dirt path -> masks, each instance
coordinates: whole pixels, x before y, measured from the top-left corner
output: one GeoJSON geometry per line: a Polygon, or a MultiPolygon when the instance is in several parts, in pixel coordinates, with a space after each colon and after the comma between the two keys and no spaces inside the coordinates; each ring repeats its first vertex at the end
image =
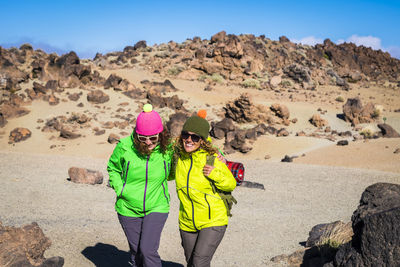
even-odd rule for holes
{"type": "MultiPolygon", "coordinates": [[[[365,187],[379,181],[400,183],[400,174],[337,167],[305,165],[289,163],[268,163],[264,161],[249,160],[245,162],[247,180],[257,181],[265,185],[266,191],[239,187],[233,192],[239,203],[233,208],[233,214],[226,235],[214,257],[213,266],[273,266],[269,258],[279,254],[292,252],[300,247],[299,242],[305,241],[312,226],[337,220],[349,221],[365,187]]],[[[45,257],[58,256],[65,257],[65,267],[86,266],[123,266],[128,258],[126,241],[115,214],[113,206],[115,196],[113,190],[106,186],[107,177],[102,185],[84,185],[71,183],[67,180],[69,167],[73,166],[84,167],[101,171],[105,174],[106,160],[53,155],[0,152],[0,182],[0,219],[4,225],[14,225],[18,226],[36,221],[46,234],[52,241],[52,247],[46,252],[45,257]]],[[[161,245],[159,251],[165,266],[182,266],[184,259],[177,224],[178,202],[175,191],[175,183],[170,182],[171,200],[171,211],[162,235],[161,245]]]]}

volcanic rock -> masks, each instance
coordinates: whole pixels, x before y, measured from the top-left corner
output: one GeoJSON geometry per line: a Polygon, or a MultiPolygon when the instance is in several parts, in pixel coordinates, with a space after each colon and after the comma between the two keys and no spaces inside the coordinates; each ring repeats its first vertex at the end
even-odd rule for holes
{"type": "Polygon", "coordinates": [[[321,118],[319,114],[315,114],[310,118],[309,122],[316,127],[321,128],[328,125],[328,122],[325,120],[321,118]]]}
{"type": "Polygon", "coordinates": [[[189,116],[186,113],[182,112],[178,112],[171,115],[170,116],[168,121],[166,124],[167,127],[171,135],[172,138],[177,137],[180,135],[183,125],[189,116]]]}
{"type": "Polygon", "coordinates": [[[71,181],[75,183],[90,184],[94,185],[95,184],[102,184],[103,180],[103,175],[101,172],[87,169],[83,168],[74,167],[70,167],[68,171],[68,173],[70,180],[71,181]]]}
{"type": "Polygon", "coordinates": [[[324,224],[319,224],[313,227],[309,233],[309,236],[306,242],[306,247],[319,246],[326,244],[329,242],[334,242],[338,244],[342,244],[346,243],[350,241],[353,235],[353,231],[351,226],[351,222],[345,223],[341,221],[335,221],[335,222],[324,224]]]}
{"type": "Polygon", "coordinates": [[[283,119],[288,119],[290,115],[289,109],[285,105],[274,103],[276,104],[272,104],[270,108],[275,114],[277,116],[283,119]]]}
{"type": "Polygon", "coordinates": [[[337,142],[337,145],[340,146],[345,146],[349,144],[350,143],[346,140],[341,140],[337,142]]]}
{"type": "Polygon", "coordinates": [[[107,138],[108,143],[113,144],[115,144],[119,142],[120,137],[118,135],[111,133],[108,138],[108,140],[107,138]]]}
{"type": "Polygon", "coordinates": [[[334,266],[400,266],[400,233],[399,229],[400,213],[400,185],[387,183],[377,183],[366,188],[361,197],[360,204],[352,217],[352,226],[354,233],[352,241],[340,247],[333,262],[334,266]]]}
{"type": "Polygon", "coordinates": [[[45,251],[50,247],[51,241],[46,237],[41,229],[36,222],[23,226],[19,228],[15,227],[3,226],[0,221],[0,266],[8,267],[17,266],[31,267],[35,266],[50,267],[60,267],[64,265],[64,259],[61,257],[54,257],[47,259],[44,256],[45,251]]]}
{"type": "Polygon", "coordinates": [[[225,112],[225,117],[230,118],[234,121],[239,123],[252,122],[262,123],[270,120],[270,110],[266,107],[261,105],[255,106],[251,101],[248,94],[244,94],[240,95],[240,97],[236,99],[232,102],[226,104],[224,108],[225,112]]]}
{"type": "Polygon", "coordinates": [[[395,138],[400,137],[400,134],[394,129],[389,125],[385,123],[386,124],[379,124],[377,125],[379,129],[380,129],[382,133],[382,137],[391,138],[395,138]]]}
{"type": "Polygon", "coordinates": [[[7,104],[3,104],[1,108],[1,112],[5,118],[9,118],[20,117],[26,115],[30,112],[29,110],[23,107],[18,106],[14,105],[7,104]]]}
{"type": "Polygon", "coordinates": [[[110,99],[108,95],[106,94],[101,90],[96,90],[88,93],[87,97],[87,101],[92,102],[96,104],[99,104],[107,102],[110,99]]]}
{"type": "Polygon", "coordinates": [[[225,118],[219,122],[216,123],[212,122],[211,124],[211,128],[210,135],[218,139],[223,139],[226,135],[227,132],[234,131],[236,128],[232,119],[230,118],[225,118]]]}
{"type": "Polygon", "coordinates": [[[70,130],[64,127],[62,127],[60,131],[60,137],[67,139],[75,139],[80,137],[82,135],[73,132],[70,130]]]}
{"type": "Polygon", "coordinates": [[[375,108],[373,104],[371,103],[367,103],[367,105],[363,106],[359,97],[355,97],[357,98],[349,98],[343,107],[343,113],[346,121],[350,122],[354,125],[361,123],[369,123],[374,121],[374,116],[375,108]]]}
{"type": "Polygon", "coordinates": [[[9,139],[9,143],[14,143],[26,140],[27,139],[30,137],[31,137],[31,132],[30,130],[26,128],[19,127],[14,129],[10,132],[9,139]]]}

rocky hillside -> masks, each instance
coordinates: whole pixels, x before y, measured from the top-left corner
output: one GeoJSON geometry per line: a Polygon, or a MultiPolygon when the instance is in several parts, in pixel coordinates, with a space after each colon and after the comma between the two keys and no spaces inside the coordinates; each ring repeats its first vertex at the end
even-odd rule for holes
{"type": "MultiPolygon", "coordinates": [[[[205,83],[205,91],[212,91],[214,86],[221,85],[242,87],[245,93],[247,88],[258,89],[265,92],[270,91],[280,94],[287,91],[290,101],[296,100],[294,96],[302,94],[313,99],[326,97],[326,92],[319,90],[323,86],[332,86],[341,91],[380,85],[376,90],[383,88],[390,89],[395,93],[400,87],[400,60],[394,59],[387,53],[348,43],[337,45],[328,40],[314,47],[294,44],[285,37],[280,37],[279,41],[272,41],[264,36],[244,35],[229,35],[223,31],[212,36],[210,40],[201,40],[198,36],[181,43],[170,42],[166,44],[147,46],[146,41],[141,41],[132,46],[125,47],[123,51],[110,53],[103,55],[97,54],[93,60],[82,60],[73,52],[59,56],[54,53],[48,54],[40,50],[34,50],[31,45],[25,44],[18,48],[4,49],[0,47],[0,128],[7,124],[7,120],[25,115],[31,112],[25,106],[35,99],[43,100],[54,106],[62,102],[82,100],[81,96],[85,93],[87,101],[99,108],[108,109],[113,107],[99,106],[111,100],[107,89],[111,89],[128,97],[140,106],[147,101],[157,108],[170,108],[168,127],[175,134],[190,113],[191,106],[174,94],[178,90],[170,80],[181,80],[200,81],[205,83]],[[132,69],[139,67],[165,81],[144,80],[134,83],[117,75],[117,70],[132,69]],[[80,89],[74,91],[66,88],[80,89]]],[[[218,120],[212,122],[211,135],[217,139],[225,139],[224,149],[228,152],[239,151],[245,154],[252,149],[250,143],[262,135],[289,136],[286,127],[297,122],[297,118],[291,118],[287,106],[276,103],[269,107],[254,103],[249,95],[242,94],[218,107],[218,120]],[[253,124],[243,128],[236,125],[244,123],[253,124]]],[[[78,138],[83,134],[76,131],[85,128],[92,128],[95,135],[105,134],[105,129],[117,128],[122,130],[134,123],[134,117],[131,112],[124,114],[127,102],[121,102],[117,111],[108,113],[119,119],[114,121],[98,121],[97,113],[78,114],[55,116],[45,121],[41,118],[37,118],[38,123],[44,123],[44,126],[37,126],[44,132],[60,132],[60,137],[68,139],[78,138]]],[[[373,122],[381,115],[375,104],[369,103],[364,107],[359,99],[349,98],[343,109],[344,119],[353,124],[373,122]]],[[[296,136],[321,137],[333,141],[344,133],[331,128],[325,120],[318,115],[314,115],[309,122],[322,131],[315,133],[295,132],[296,136]]],[[[31,136],[31,130],[24,128],[16,128],[10,132],[10,143],[18,142],[31,136]]],[[[118,136],[109,135],[108,142],[118,141],[118,136]]],[[[335,100],[342,102],[346,100],[339,97],[335,100]]],[[[76,106],[83,108],[82,102],[76,106]]],[[[335,97],[330,95],[330,101],[335,97]]]]}
{"type": "Polygon", "coordinates": [[[144,40],[131,47],[126,47],[123,52],[110,53],[103,56],[98,54],[93,61],[98,65],[106,67],[127,67],[136,63],[139,56],[145,57],[144,65],[154,72],[186,79],[208,79],[219,82],[222,78],[227,83],[239,84],[246,87],[256,87],[262,89],[267,89],[273,87],[292,86],[296,88],[314,89],[319,85],[333,84],[349,89],[349,83],[360,83],[367,84],[372,81],[382,83],[388,81],[398,86],[400,71],[400,60],[393,58],[387,53],[369,48],[348,43],[336,45],[327,38],[323,43],[315,46],[299,45],[293,43],[287,38],[283,36],[277,41],[273,41],[263,36],[256,37],[250,34],[235,36],[222,31],[212,36],[210,40],[201,40],[198,36],[179,44],[174,42],[148,47],[144,40]]]}
{"type": "Polygon", "coordinates": [[[172,41],[166,44],[147,46],[145,41],[141,41],[133,46],[126,46],[123,51],[110,53],[103,55],[97,54],[93,60],[80,60],[74,52],[60,56],[54,54],[47,54],[40,50],[33,50],[29,44],[22,45],[19,49],[15,48],[6,49],[0,48],[0,88],[5,89],[12,92],[18,90],[20,83],[26,82],[30,79],[38,79],[43,82],[50,82],[48,86],[57,86],[64,88],[82,86],[104,86],[117,85],[125,89],[130,86],[121,80],[106,83],[105,77],[100,77],[99,72],[92,71],[91,64],[107,69],[124,68],[139,64],[145,66],[155,73],[191,80],[209,80],[213,82],[223,81],[230,84],[237,84],[247,87],[256,87],[262,89],[267,89],[277,87],[293,87],[297,89],[314,89],[320,85],[331,84],[341,86],[345,89],[349,89],[349,83],[359,83],[365,85],[372,82],[394,86],[400,86],[400,60],[393,58],[387,53],[362,46],[357,46],[351,43],[337,45],[326,39],[324,43],[314,46],[300,45],[293,43],[287,38],[283,36],[277,41],[273,41],[263,36],[256,37],[250,34],[235,36],[222,31],[212,36],[210,40],[202,40],[198,36],[181,43],[176,43],[172,41]]]}

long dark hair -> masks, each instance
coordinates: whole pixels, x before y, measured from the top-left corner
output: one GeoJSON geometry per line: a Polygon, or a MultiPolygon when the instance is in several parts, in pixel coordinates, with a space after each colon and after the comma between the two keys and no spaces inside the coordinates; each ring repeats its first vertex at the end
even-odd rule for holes
{"type": "MultiPolygon", "coordinates": [[[[160,147],[161,152],[164,154],[167,150],[170,144],[170,134],[165,125],[163,131],[159,133],[159,138],[158,143],[160,147]]],[[[141,155],[145,156],[150,155],[152,151],[149,150],[147,145],[144,143],[138,140],[136,129],[134,129],[133,140],[135,147],[141,155]]]]}

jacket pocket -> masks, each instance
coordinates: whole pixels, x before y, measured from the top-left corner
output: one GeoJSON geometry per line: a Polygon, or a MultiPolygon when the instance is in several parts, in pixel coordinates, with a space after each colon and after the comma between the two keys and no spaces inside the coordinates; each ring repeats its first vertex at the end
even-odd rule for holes
{"type": "Polygon", "coordinates": [[[125,173],[125,180],[120,194],[119,197],[123,196],[122,195],[127,182],[127,178],[129,169],[130,161],[128,161],[125,173]]]}
{"type": "Polygon", "coordinates": [[[207,199],[207,194],[204,194],[204,197],[206,202],[208,206],[208,218],[211,219],[211,208],[209,203],[207,199]]]}

